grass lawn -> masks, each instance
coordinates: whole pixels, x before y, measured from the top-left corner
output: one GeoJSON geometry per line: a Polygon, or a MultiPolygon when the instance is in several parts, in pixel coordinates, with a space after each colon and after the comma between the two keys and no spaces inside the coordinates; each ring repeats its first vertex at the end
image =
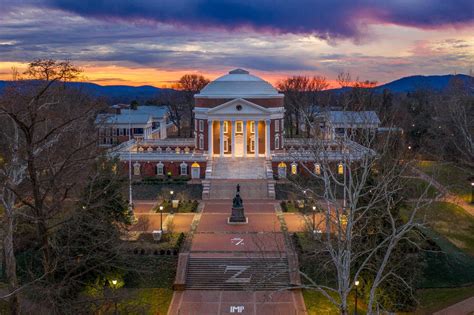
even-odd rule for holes
{"type": "Polygon", "coordinates": [[[473,170],[464,169],[457,166],[451,163],[444,163],[433,161],[419,161],[418,166],[422,171],[431,176],[448,189],[449,191],[465,200],[465,201],[470,202],[471,200],[471,183],[469,179],[473,174],[473,170]]]}
{"type": "Polygon", "coordinates": [[[415,314],[425,315],[426,314],[431,314],[448,306],[452,305],[470,297],[474,295],[474,286],[467,287],[452,288],[432,289],[427,289],[419,290],[417,294],[420,304],[415,314]]]}
{"type": "Polygon", "coordinates": [[[462,208],[454,204],[446,202],[434,202],[424,209],[419,210],[416,217],[421,221],[426,222],[431,229],[447,238],[452,243],[459,248],[474,256],[474,217],[469,214],[462,208]]]}
{"type": "MultiPolygon", "coordinates": [[[[339,314],[338,308],[327,298],[321,293],[317,291],[309,290],[303,290],[303,296],[307,310],[309,315],[326,315],[339,314]]],[[[355,304],[354,295],[348,296],[349,309],[349,313],[352,314],[354,313],[354,306],[355,304]]],[[[359,299],[358,305],[358,314],[364,314],[366,310],[362,307],[359,299]]],[[[331,295],[335,298],[336,298],[336,295],[331,295]]]]}
{"type": "Polygon", "coordinates": [[[422,197],[427,198],[436,198],[439,193],[435,187],[434,186],[430,186],[427,182],[422,179],[418,178],[407,178],[405,182],[405,189],[407,194],[409,198],[418,198],[422,197]],[[424,196],[422,195],[425,194],[424,196]]]}

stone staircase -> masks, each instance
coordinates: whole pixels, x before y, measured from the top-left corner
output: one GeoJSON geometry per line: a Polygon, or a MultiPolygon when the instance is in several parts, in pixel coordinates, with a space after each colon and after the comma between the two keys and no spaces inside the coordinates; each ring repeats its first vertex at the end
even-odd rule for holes
{"type": "Polygon", "coordinates": [[[208,164],[206,171],[206,179],[202,181],[203,189],[203,200],[214,199],[232,199],[235,195],[236,185],[240,183],[241,189],[241,195],[243,199],[275,199],[275,189],[272,170],[271,169],[271,163],[263,158],[216,158],[208,164]]]}
{"type": "Polygon", "coordinates": [[[186,289],[197,290],[276,290],[290,287],[290,282],[288,262],[287,257],[278,257],[268,258],[256,257],[252,258],[246,257],[230,257],[226,258],[206,257],[195,257],[191,256],[188,262],[186,280],[186,289]]]}
{"type": "Polygon", "coordinates": [[[207,176],[206,179],[265,179],[267,178],[264,158],[217,158],[212,161],[212,173],[209,178],[207,176]]]}

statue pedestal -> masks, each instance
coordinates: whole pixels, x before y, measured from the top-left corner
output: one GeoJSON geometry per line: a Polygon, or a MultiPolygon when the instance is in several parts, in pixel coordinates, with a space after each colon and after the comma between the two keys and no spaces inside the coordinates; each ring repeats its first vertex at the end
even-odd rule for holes
{"type": "Polygon", "coordinates": [[[243,207],[239,207],[237,208],[233,207],[232,209],[231,216],[227,218],[227,223],[231,225],[237,225],[248,224],[248,219],[244,214],[244,209],[243,207]]]}

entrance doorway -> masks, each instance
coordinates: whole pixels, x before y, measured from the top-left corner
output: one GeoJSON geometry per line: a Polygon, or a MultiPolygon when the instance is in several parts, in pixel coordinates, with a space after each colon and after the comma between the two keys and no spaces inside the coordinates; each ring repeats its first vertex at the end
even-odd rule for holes
{"type": "Polygon", "coordinates": [[[243,135],[241,135],[237,134],[235,137],[235,156],[240,157],[244,156],[243,155],[244,150],[243,145],[244,147],[243,135]]]}

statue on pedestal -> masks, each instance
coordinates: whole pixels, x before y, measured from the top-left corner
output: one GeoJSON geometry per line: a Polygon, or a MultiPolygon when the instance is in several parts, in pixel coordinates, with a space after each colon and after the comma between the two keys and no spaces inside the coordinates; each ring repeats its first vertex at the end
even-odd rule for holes
{"type": "Polygon", "coordinates": [[[236,194],[233,200],[231,215],[228,219],[228,224],[244,224],[248,223],[248,219],[249,218],[245,217],[244,212],[243,201],[240,195],[240,187],[239,183],[236,187],[236,194]]]}

